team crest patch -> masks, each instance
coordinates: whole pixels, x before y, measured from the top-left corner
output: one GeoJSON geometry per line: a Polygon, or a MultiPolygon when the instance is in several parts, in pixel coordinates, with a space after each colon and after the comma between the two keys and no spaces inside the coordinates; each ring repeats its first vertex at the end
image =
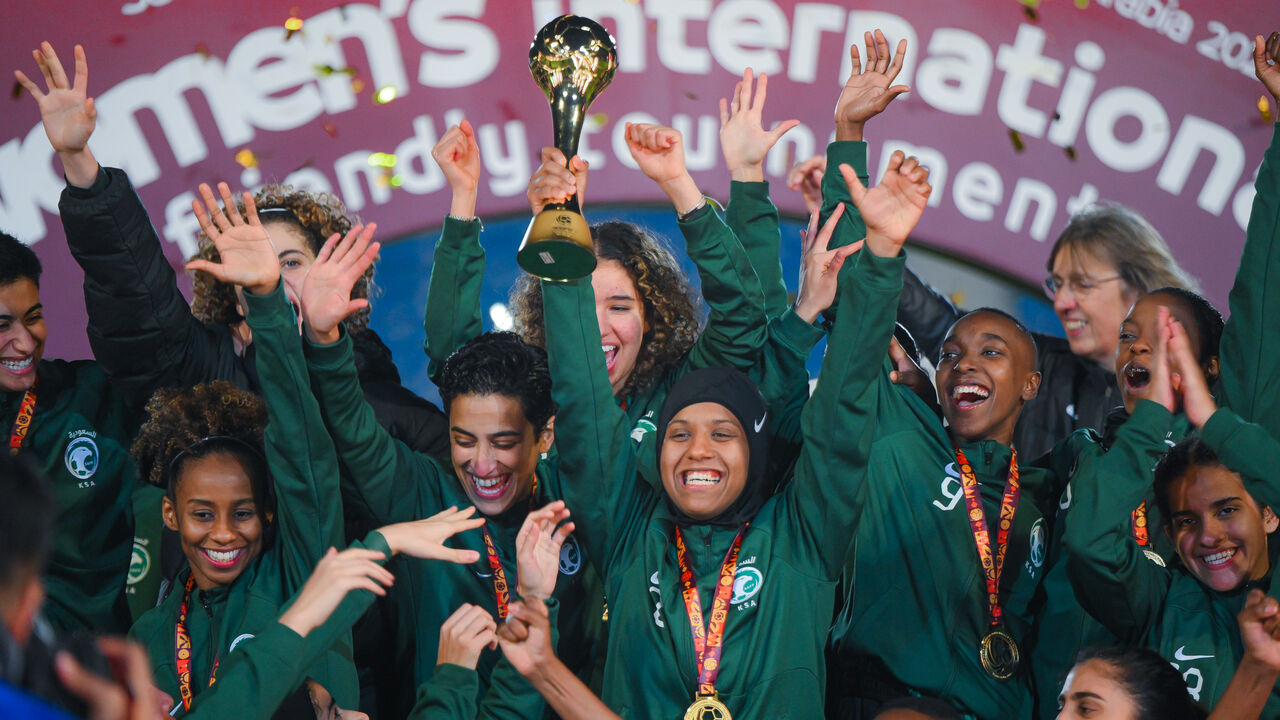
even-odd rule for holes
{"type": "Polygon", "coordinates": [[[647,415],[638,421],[631,432],[630,436],[632,440],[638,443],[642,442],[644,437],[647,433],[656,431],[656,425],[649,419],[649,415],[647,415]]]}
{"type": "Polygon", "coordinates": [[[758,594],[763,585],[763,574],[754,567],[742,567],[737,570],[734,579],[733,594],[731,600],[731,605],[739,605],[751,599],[758,594]]]}
{"type": "Polygon", "coordinates": [[[1036,520],[1031,529],[1029,541],[1029,560],[1032,565],[1037,568],[1041,567],[1045,559],[1046,549],[1044,522],[1043,518],[1036,520]]]}
{"type": "Polygon", "coordinates": [[[1163,558],[1157,553],[1152,550],[1143,548],[1143,552],[1145,557],[1154,564],[1160,567],[1166,567],[1166,564],[1163,558]]]}
{"type": "Polygon", "coordinates": [[[249,640],[255,637],[255,635],[247,633],[237,636],[231,643],[228,652],[234,651],[238,645],[244,641],[249,640]]]}
{"type": "Polygon", "coordinates": [[[81,435],[71,440],[67,445],[64,455],[64,463],[67,470],[72,476],[79,480],[86,480],[92,477],[98,469],[100,456],[98,447],[93,437],[86,435],[81,435]]]}
{"type": "Polygon", "coordinates": [[[127,585],[133,585],[141,581],[148,573],[151,567],[151,558],[146,548],[139,542],[135,539],[133,546],[132,555],[127,576],[127,585]]]}
{"type": "Polygon", "coordinates": [[[583,558],[580,546],[574,537],[570,535],[565,540],[561,548],[559,558],[559,570],[562,575],[574,575],[580,570],[583,558]]]}

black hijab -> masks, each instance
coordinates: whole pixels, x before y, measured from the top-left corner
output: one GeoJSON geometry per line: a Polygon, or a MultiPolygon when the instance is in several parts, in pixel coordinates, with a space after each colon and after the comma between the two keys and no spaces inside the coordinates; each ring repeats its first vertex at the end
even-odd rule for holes
{"type": "Polygon", "coordinates": [[[662,406],[657,424],[658,454],[660,459],[668,423],[685,407],[704,402],[718,403],[729,410],[742,426],[748,442],[748,472],[742,492],[722,513],[708,520],[700,520],[690,517],[678,508],[668,495],[665,502],[679,525],[704,524],[735,527],[752,520],[770,493],[765,479],[768,457],[767,408],[763,398],[753,382],[738,370],[717,367],[696,370],[682,377],[670,390],[662,406]]]}

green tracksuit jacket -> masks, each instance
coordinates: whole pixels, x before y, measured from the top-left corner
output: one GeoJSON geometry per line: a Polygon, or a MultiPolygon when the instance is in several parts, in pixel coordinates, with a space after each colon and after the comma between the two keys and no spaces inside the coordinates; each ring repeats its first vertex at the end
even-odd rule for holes
{"type": "MultiPolygon", "coordinates": [[[[284,603],[302,586],[327,548],[343,545],[337,457],[327,435],[300,433],[297,428],[321,425],[319,410],[311,394],[297,326],[280,285],[272,294],[261,296],[245,293],[249,322],[258,350],[257,365],[269,419],[264,438],[265,455],[272,474],[277,505],[272,533],[276,536],[232,584],[206,591],[194,587],[188,614],[188,627],[192,645],[192,691],[196,698],[206,689],[215,656],[220,666],[230,660],[236,648],[274,625],[284,603]]],[[[190,569],[185,567],[174,580],[174,587],[159,606],[144,614],[129,632],[149,653],[157,686],[181,704],[175,664],[175,625],[190,569]]],[[[359,689],[351,655],[349,635],[343,635],[309,670],[307,675],[328,689],[342,707],[356,707],[359,689]]]]}
{"type": "MultiPolygon", "coordinates": [[[[660,408],[670,386],[688,371],[702,367],[727,366],[749,372],[759,361],[766,338],[767,324],[762,287],[743,245],[709,203],[678,222],[688,254],[700,272],[702,296],[709,310],[708,320],[697,341],[676,368],[627,398],[619,398],[632,425],[633,448],[640,460],[639,467],[648,481],[657,484],[657,473],[652,434],[660,408]]],[[[426,347],[431,367],[438,369],[448,355],[464,342],[480,334],[479,299],[485,254],[478,244],[479,220],[464,222],[447,217],[437,249],[428,292],[425,325],[427,336],[426,347]]],[[[553,315],[543,313],[548,319],[557,320],[553,315]]]]}
{"type": "MultiPolygon", "coordinates": [[[[337,343],[326,346],[308,345],[308,361],[313,389],[319,400],[325,423],[306,426],[301,431],[332,438],[372,517],[381,525],[427,518],[450,506],[465,507],[471,504],[453,469],[396,441],[378,424],[360,390],[349,339],[345,336],[337,343]]],[[[420,685],[430,679],[435,669],[441,624],[464,602],[482,606],[497,614],[497,603],[482,533],[476,530],[456,539],[455,546],[477,550],[481,559],[474,565],[428,564],[406,557],[398,586],[404,606],[401,620],[411,631],[417,648],[400,648],[413,656],[415,683],[420,685]]],[[[559,601],[562,627],[584,628],[603,611],[600,588],[576,534],[567,539],[561,553],[561,573],[553,596],[559,601]]],[[[516,536],[528,510],[563,497],[563,481],[557,458],[541,460],[537,466],[538,494],[528,502],[486,522],[508,577],[511,594],[515,600],[516,536]]],[[[519,676],[499,693],[488,692],[499,653],[487,650],[480,660],[477,692],[503,696],[511,709],[487,716],[539,718],[545,709],[542,697],[519,676]]],[[[569,667],[583,670],[592,659],[594,635],[584,631],[563,634],[556,650],[569,667]]],[[[591,506],[571,508],[579,526],[591,516],[591,506]]],[[[482,713],[495,702],[486,698],[482,713]]],[[[576,411],[562,405],[561,413],[576,411]]]]}
{"type": "MultiPolygon", "coordinates": [[[[804,409],[804,442],[794,480],[762,506],[743,538],[716,689],[736,719],[821,717],[825,677],[822,651],[834,604],[834,586],[854,530],[853,488],[860,483],[872,432],[855,403],[858,391],[881,366],[846,355],[829,357],[823,368],[818,391],[804,409]]],[[[542,285],[547,313],[561,320],[547,328],[548,350],[557,401],[589,403],[586,413],[560,413],[556,424],[562,439],[560,457],[572,480],[565,488],[571,508],[597,502],[609,516],[603,524],[579,525],[589,553],[601,566],[610,603],[610,647],[607,655],[603,700],[627,718],[679,718],[696,695],[696,662],[688,616],[681,597],[673,535],[675,524],[662,495],[636,473],[634,454],[627,452],[630,421],[614,404],[601,358],[595,350],[598,333],[590,284],[585,282],[542,285]]],[[[703,608],[709,608],[712,589],[736,529],[693,524],[685,529],[703,608]]],[[[848,302],[867,307],[888,306],[901,274],[901,260],[846,266],[841,286],[848,302]]],[[[888,345],[891,321],[875,339],[866,329],[868,314],[847,313],[833,331],[833,342],[851,343],[859,336],[888,345]]]]}
{"type": "MultiPolygon", "coordinates": [[[[990,678],[981,667],[978,645],[990,628],[985,581],[966,512],[952,442],[933,410],[907,390],[893,385],[883,370],[867,380],[851,411],[874,435],[865,482],[858,488],[858,531],[844,576],[846,602],[832,631],[832,646],[845,668],[882,664],[897,682],[923,694],[945,698],[966,712],[987,719],[1031,716],[1030,674],[1025,661],[1053,516],[1065,473],[1056,469],[1066,461],[1051,457],[1035,465],[1020,458],[1021,493],[999,588],[1006,628],[1025,650],[1023,668],[1013,680],[1002,682],[990,678]]],[[[874,343],[869,335],[852,338],[838,347],[859,349],[884,363],[901,285],[902,258],[887,261],[863,251],[857,255],[859,268],[869,265],[892,278],[893,292],[874,305],[857,304],[857,314],[874,314],[874,343]]],[[[961,445],[978,478],[985,513],[993,538],[1009,467],[1010,449],[994,440],[961,445]]],[[[855,698],[865,679],[852,674],[831,680],[849,686],[855,698]]]]}
{"type": "MultiPolygon", "coordinates": [[[[1137,506],[1149,491],[1150,476],[1132,472],[1132,466],[1153,464],[1165,450],[1164,438],[1174,417],[1158,404],[1143,400],[1118,435],[1116,445],[1091,467],[1080,467],[1096,477],[1096,482],[1079,484],[1074,490],[1074,503],[1099,509],[1093,513],[1073,513],[1067,517],[1064,538],[1067,569],[1077,596],[1086,609],[1124,643],[1145,645],[1161,654],[1182,673],[1192,697],[1211,709],[1225,690],[1244,651],[1235,615],[1242,609],[1249,589],[1256,587],[1269,592],[1277,558],[1277,544],[1269,538],[1271,570],[1263,579],[1226,594],[1208,589],[1177,562],[1164,567],[1150,561],[1128,538],[1128,513],[1105,510],[1137,506]]],[[[1280,493],[1273,479],[1275,458],[1280,455],[1280,444],[1261,426],[1245,423],[1230,410],[1222,408],[1204,425],[1200,438],[1216,451],[1225,466],[1242,475],[1247,490],[1260,505],[1280,508],[1280,493]]],[[[1280,689],[1274,689],[1262,715],[1268,718],[1280,717],[1280,689]]]]}
{"type": "MultiPolygon", "coordinates": [[[[52,550],[44,579],[48,596],[42,612],[56,629],[86,628],[101,632],[122,633],[130,626],[130,613],[123,593],[133,545],[134,521],[132,502],[137,472],[128,453],[138,421],[95,361],[41,360],[37,369],[36,407],[23,448],[37,459],[43,472],[51,480],[58,510],[52,550]]],[[[0,393],[0,417],[4,425],[6,447],[23,396],[23,392],[0,393]]]]}

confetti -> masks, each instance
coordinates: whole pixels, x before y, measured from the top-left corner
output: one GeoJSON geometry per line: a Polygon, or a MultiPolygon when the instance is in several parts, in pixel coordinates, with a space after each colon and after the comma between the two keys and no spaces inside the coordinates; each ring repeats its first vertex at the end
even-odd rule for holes
{"type": "Polygon", "coordinates": [[[395,166],[397,162],[397,158],[394,154],[379,152],[375,152],[370,155],[368,160],[369,166],[378,167],[390,168],[395,166]]]}
{"type": "Polygon", "coordinates": [[[285,23],[286,32],[285,39],[287,41],[291,39],[303,26],[303,22],[301,18],[295,16],[287,19],[285,23]]]}
{"type": "Polygon", "coordinates": [[[403,180],[402,176],[398,175],[394,175],[389,178],[389,183],[391,187],[396,188],[403,186],[403,180]]]}
{"type": "Polygon", "coordinates": [[[197,43],[195,47],[195,52],[203,58],[207,60],[211,57],[211,52],[206,44],[202,43],[197,43]]]}
{"type": "Polygon", "coordinates": [[[355,77],[358,72],[354,67],[335,68],[327,64],[313,65],[313,68],[318,74],[326,77],[335,74],[342,74],[351,77],[355,77]]]}
{"type": "Polygon", "coordinates": [[[594,128],[598,129],[604,127],[608,122],[608,115],[602,112],[590,114],[589,118],[594,128]]]}
{"type": "Polygon", "coordinates": [[[966,305],[967,298],[965,293],[962,289],[957,289],[950,294],[949,299],[958,307],[962,307],[966,305]]]}
{"type": "Polygon", "coordinates": [[[331,137],[337,137],[337,128],[335,124],[331,122],[328,122],[323,125],[323,130],[331,137]]]}
{"type": "Polygon", "coordinates": [[[365,84],[361,79],[357,78],[353,78],[351,82],[351,87],[353,92],[357,94],[361,93],[364,90],[365,84]]]}
{"type": "Polygon", "coordinates": [[[258,159],[254,152],[247,147],[238,151],[235,155],[236,162],[245,168],[256,168],[258,165],[258,159]]]}
{"type": "Polygon", "coordinates": [[[1087,8],[1089,5],[1089,0],[1075,0],[1076,7],[1082,10],[1087,8]]]}
{"type": "Polygon", "coordinates": [[[690,91],[685,91],[684,94],[685,97],[690,100],[697,100],[698,96],[694,93],[690,91]]]}
{"type": "Polygon", "coordinates": [[[1023,9],[1024,13],[1028,19],[1034,22],[1038,20],[1038,15],[1036,9],[1030,5],[1026,5],[1023,9]]]}
{"type": "Polygon", "coordinates": [[[395,86],[389,85],[381,88],[375,92],[373,99],[376,104],[385,104],[394,100],[398,94],[395,86]]]}
{"type": "Polygon", "coordinates": [[[1016,152],[1021,152],[1026,148],[1019,132],[1010,128],[1009,132],[1009,136],[1016,152]]]}
{"type": "Polygon", "coordinates": [[[24,88],[21,83],[15,80],[11,93],[11,97],[16,100],[16,99],[20,98],[24,91],[24,88]]]}
{"type": "Polygon", "coordinates": [[[1274,117],[1271,111],[1269,99],[1264,95],[1259,97],[1257,104],[1257,107],[1261,115],[1263,122],[1269,123],[1272,122],[1274,117]]]}
{"type": "Polygon", "coordinates": [[[1077,159],[1078,155],[1076,149],[1072,146],[1068,146],[1064,148],[1065,154],[1069,159],[1073,161],[1077,159]]]}

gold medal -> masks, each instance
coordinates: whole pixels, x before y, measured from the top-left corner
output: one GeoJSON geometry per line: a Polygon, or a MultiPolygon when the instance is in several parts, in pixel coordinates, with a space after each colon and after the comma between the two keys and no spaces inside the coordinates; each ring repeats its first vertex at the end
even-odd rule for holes
{"type": "Polygon", "coordinates": [[[700,694],[684,713],[684,720],[733,720],[728,708],[718,699],[717,694],[705,695],[700,694]]]}
{"type": "Polygon", "coordinates": [[[1003,681],[1012,678],[1018,669],[1020,662],[1020,651],[1014,638],[1008,633],[1002,629],[995,629],[982,638],[980,646],[980,660],[985,671],[995,679],[1003,681]]]}

